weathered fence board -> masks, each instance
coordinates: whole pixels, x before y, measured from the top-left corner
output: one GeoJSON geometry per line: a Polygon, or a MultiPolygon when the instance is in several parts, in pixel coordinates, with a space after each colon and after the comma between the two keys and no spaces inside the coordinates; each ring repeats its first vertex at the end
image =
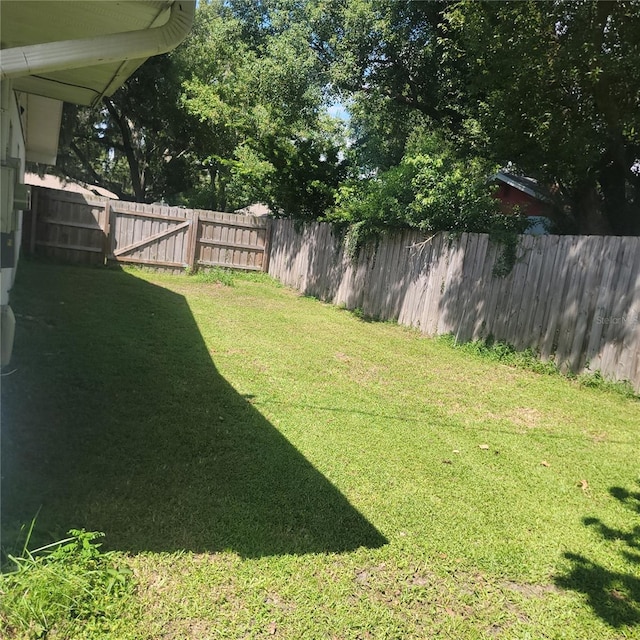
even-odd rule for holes
{"type": "Polygon", "coordinates": [[[88,264],[99,264],[103,261],[104,251],[104,230],[108,223],[106,211],[103,204],[103,199],[83,196],[79,194],[63,192],[61,198],[55,190],[34,188],[32,204],[34,214],[31,219],[31,228],[29,232],[31,250],[53,259],[88,264]]]}
{"type": "Polygon", "coordinates": [[[388,235],[375,246],[363,249],[355,262],[347,257],[342,240],[329,226],[312,222],[299,229],[289,220],[275,220],[272,228],[269,274],[307,294],[353,309],[359,307],[370,316],[395,320],[405,325],[418,327],[426,334],[452,333],[461,341],[492,337],[512,343],[519,349],[534,348],[546,359],[552,358],[566,371],[600,370],[608,379],[627,380],[640,392],[640,238],[585,236],[521,236],[515,266],[506,277],[495,277],[492,272],[501,252],[484,234],[463,234],[457,240],[443,233],[428,239],[413,231],[388,235]]]}
{"type": "Polygon", "coordinates": [[[32,253],[40,253],[62,261],[96,264],[103,264],[108,261],[137,264],[179,271],[189,268],[218,266],[250,270],[266,270],[269,221],[260,217],[120,201],[37,187],[33,189],[32,211],[29,247],[32,253]]]}
{"type": "Polygon", "coordinates": [[[111,201],[110,210],[110,249],[106,259],[112,261],[178,269],[183,269],[190,265],[187,261],[188,254],[187,247],[193,216],[192,210],[173,207],[116,201],[111,201]]]}

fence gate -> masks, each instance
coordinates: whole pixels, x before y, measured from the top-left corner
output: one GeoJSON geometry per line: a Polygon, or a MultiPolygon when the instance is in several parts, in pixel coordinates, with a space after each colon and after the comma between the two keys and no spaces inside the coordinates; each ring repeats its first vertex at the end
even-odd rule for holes
{"type": "Polygon", "coordinates": [[[100,264],[107,262],[128,263],[179,270],[190,268],[219,266],[240,269],[266,271],[268,267],[268,252],[270,221],[263,217],[119,201],[56,190],[33,187],[32,216],[26,218],[30,251],[69,262],[100,264]]]}
{"type": "Polygon", "coordinates": [[[32,187],[32,205],[31,216],[24,215],[23,247],[28,249],[31,254],[37,254],[65,262],[88,264],[104,264],[108,249],[108,240],[109,216],[105,198],[87,196],[77,193],[37,187],[32,187]]]}
{"type": "Polygon", "coordinates": [[[193,211],[174,207],[110,201],[110,248],[108,260],[118,262],[183,269],[190,265],[188,257],[188,245],[192,235],[193,211]]]}
{"type": "Polygon", "coordinates": [[[194,264],[201,267],[218,266],[260,271],[267,271],[270,233],[270,220],[264,217],[205,211],[196,211],[197,239],[194,248],[194,264]]]}

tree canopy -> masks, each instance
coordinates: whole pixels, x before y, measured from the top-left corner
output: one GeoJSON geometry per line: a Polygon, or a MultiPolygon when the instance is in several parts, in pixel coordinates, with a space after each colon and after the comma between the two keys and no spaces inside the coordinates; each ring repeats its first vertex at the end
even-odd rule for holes
{"type": "Polygon", "coordinates": [[[578,226],[593,229],[594,224],[617,234],[640,234],[640,177],[637,162],[640,156],[640,77],[637,72],[640,55],[640,2],[473,3],[465,2],[454,6],[446,15],[452,38],[467,66],[466,80],[474,109],[472,113],[484,131],[486,154],[503,162],[511,161],[523,172],[555,184],[567,197],[578,226]]]}
{"type": "Polygon", "coordinates": [[[107,186],[123,196],[145,201],[161,200],[230,211],[255,201],[266,202],[277,214],[306,219],[327,219],[371,231],[390,226],[411,226],[426,230],[488,230],[506,222],[497,211],[487,179],[500,167],[537,179],[553,194],[559,226],[570,232],[640,234],[640,12],[640,0],[613,2],[556,1],[514,2],[375,0],[213,0],[199,3],[194,28],[184,44],[170,54],[151,59],[97,111],[68,106],[65,115],[59,171],[107,186]],[[327,107],[336,102],[349,108],[349,124],[328,116],[327,107]]]}
{"type": "Polygon", "coordinates": [[[346,130],[322,110],[325,84],[322,65],[308,46],[308,31],[301,17],[283,16],[281,3],[274,3],[265,16],[258,15],[259,4],[240,2],[230,3],[219,0],[200,3],[193,29],[183,45],[170,54],[149,59],[112,97],[106,98],[99,110],[66,106],[59,169],[67,175],[102,184],[124,197],[148,202],[159,200],[219,210],[233,210],[257,201],[265,202],[276,212],[316,219],[333,203],[333,194],[345,172],[345,159],[341,151],[345,144],[346,130]]]}

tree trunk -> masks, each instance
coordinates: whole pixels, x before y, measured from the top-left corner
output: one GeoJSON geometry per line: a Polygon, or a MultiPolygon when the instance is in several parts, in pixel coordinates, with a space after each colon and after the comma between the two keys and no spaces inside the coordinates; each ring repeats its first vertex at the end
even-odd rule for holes
{"type": "Polygon", "coordinates": [[[627,203],[626,192],[625,167],[613,158],[610,162],[605,162],[605,166],[599,171],[599,181],[603,195],[603,212],[609,222],[612,232],[617,235],[634,235],[633,222],[630,215],[630,208],[627,203]]]}
{"type": "Polygon", "coordinates": [[[607,235],[611,233],[611,228],[609,222],[602,214],[600,197],[597,190],[596,185],[593,181],[589,181],[578,186],[574,189],[573,198],[574,203],[573,210],[578,226],[578,233],[588,235],[607,235]]]}
{"type": "Polygon", "coordinates": [[[134,150],[132,133],[126,118],[120,114],[113,103],[109,98],[105,97],[104,102],[108,111],[118,126],[122,135],[124,151],[129,167],[131,180],[136,202],[145,202],[145,194],[140,173],[140,166],[134,150]]]}
{"type": "Polygon", "coordinates": [[[86,156],[77,144],[72,140],[69,147],[75,154],[82,164],[90,179],[88,180],[84,177],[76,176],[79,178],[88,183],[93,182],[97,185],[103,186],[116,194],[120,199],[127,200],[128,198],[118,184],[108,180],[103,176],[97,173],[86,156]]]}

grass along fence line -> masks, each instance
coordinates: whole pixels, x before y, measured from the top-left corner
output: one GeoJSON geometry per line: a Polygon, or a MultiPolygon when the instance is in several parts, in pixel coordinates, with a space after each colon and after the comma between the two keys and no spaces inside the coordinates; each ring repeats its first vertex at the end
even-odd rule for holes
{"type": "MultiPolygon", "coordinates": [[[[87,269],[24,262],[13,293],[18,322],[13,373],[2,379],[2,546],[10,551],[21,527],[39,513],[32,543],[38,547],[60,538],[71,528],[103,532],[112,563],[132,570],[135,590],[124,608],[102,614],[99,623],[72,613],[63,637],[174,638],[634,638],[640,633],[638,401],[553,376],[545,376],[480,359],[395,324],[365,322],[338,308],[298,294],[261,276],[236,276],[232,287],[197,279],[134,271],[87,269]]],[[[8,627],[9,612],[0,603],[0,635],[31,638],[8,627]]]]}
{"type": "Polygon", "coordinates": [[[534,349],[546,360],[552,357],[563,372],[600,371],[605,378],[629,382],[640,393],[640,238],[589,236],[520,236],[514,267],[506,277],[495,277],[494,270],[500,263],[500,246],[491,243],[487,234],[462,234],[458,240],[441,233],[427,240],[416,230],[383,236],[376,245],[364,248],[354,262],[346,253],[342,239],[329,224],[309,223],[301,227],[291,220],[277,220],[273,223],[269,274],[308,295],[352,309],[360,308],[365,315],[418,328],[427,335],[452,334],[461,342],[491,338],[513,345],[517,350],[534,349]]]}

